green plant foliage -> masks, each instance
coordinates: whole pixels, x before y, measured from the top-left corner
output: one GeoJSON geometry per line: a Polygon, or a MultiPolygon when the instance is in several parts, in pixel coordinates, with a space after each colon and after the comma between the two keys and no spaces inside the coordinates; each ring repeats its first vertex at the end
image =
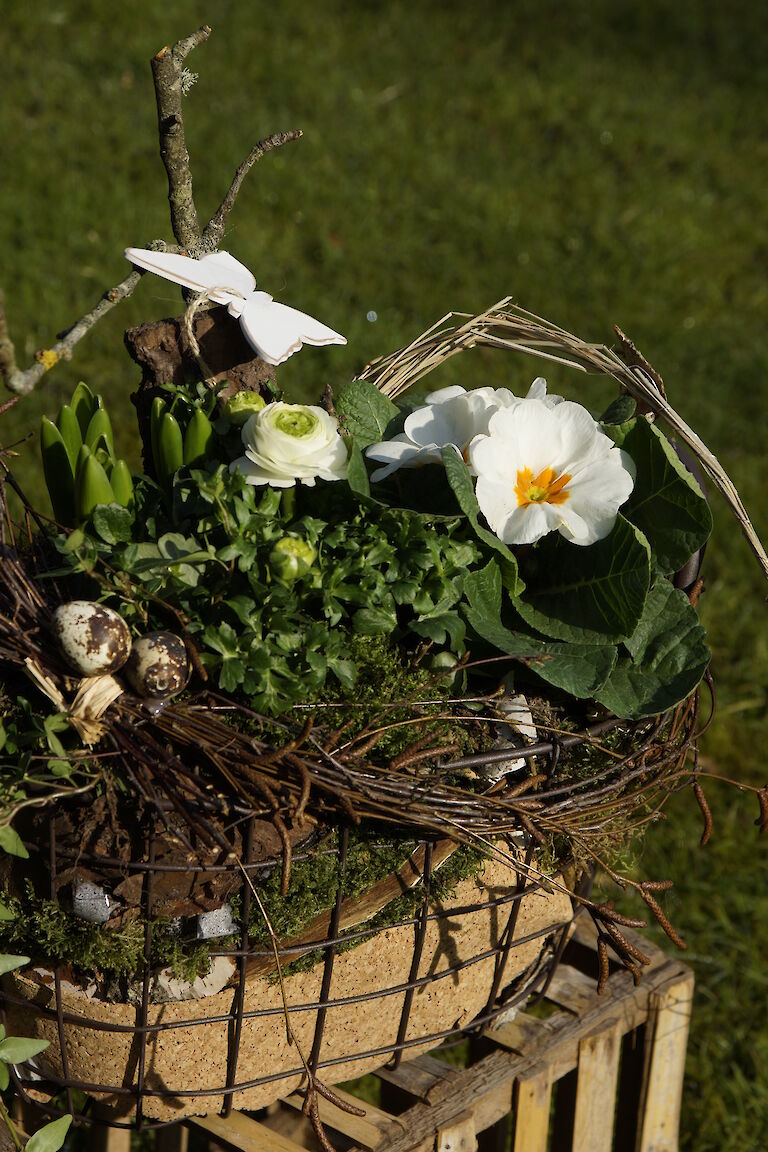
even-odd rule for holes
{"type": "Polygon", "coordinates": [[[499,651],[520,659],[545,681],[579,698],[592,697],[607,679],[616,661],[616,649],[612,646],[587,645],[547,642],[525,631],[509,629],[502,621],[502,577],[497,564],[492,560],[482,571],[470,573],[464,580],[464,589],[467,602],[463,609],[468,622],[477,634],[499,651]]]}
{"type": "Polygon", "coordinates": [[[543,539],[532,549],[525,567],[527,591],[515,601],[516,610],[529,625],[546,635],[566,641],[603,644],[627,639],[633,632],[641,617],[650,586],[651,550],[643,534],[620,514],[612,531],[607,537],[588,547],[582,547],[566,541],[559,533],[553,533],[543,539]]]}
{"type": "Polygon", "coordinates": [[[514,554],[499,538],[480,523],[480,511],[467,465],[452,447],[445,447],[441,453],[447,479],[461,510],[467,518],[478,538],[500,556],[504,562],[503,570],[505,585],[513,596],[519,595],[526,586],[519,577],[517,560],[514,554]]]}
{"type": "Polygon", "coordinates": [[[58,1152],[65,1142],[72,1120],[72,1116],[66,1115],[48,1123],[34,1133],[26,1145],[25,1152],[58,1152]]]}
{"type": "Polygon", "coordinates": [[[697,482],[679,458],[669,441],[655,426],[641,417],[630,426],[621,444],[635,463],[637,474],[632,494],[622,510],[625,516],[645,534],[652,548],[656,564],[665,573],[675,572],[706,542],[712,530],[712,515],[707,502],[697,482]]]}
{"type": "Polygon", "coordinates": [[[344,428],[353,436],[358,447],[362,449],[373,443],[384,439],[388,427],[399,415],[399,410],[395,404],[372,384],[366,381],[356,380],[346,385],[337,399],[335,406],[344,428]]]}
{"type": "Polygon", "coordinates": [[[661,576],[651,591],[642,617],[634,633],[621,648],[619,658],[609,678],[597,693],[597,699],[617,715],[635,717],[655,714],[672,706],[689,694],[700,680],[710,660],[710,653],[705,641],[705,633],[686,595],[661,576]]]}

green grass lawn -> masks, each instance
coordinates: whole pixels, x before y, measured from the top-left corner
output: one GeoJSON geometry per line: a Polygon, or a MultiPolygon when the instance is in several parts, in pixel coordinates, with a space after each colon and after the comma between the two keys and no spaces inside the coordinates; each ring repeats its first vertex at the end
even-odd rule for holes
{"type": "MultiPolygon", "coordinates": [[[[768,413],[768,223],[764,206],[768,174],[766,15],[754,0],[563,4],[546,0],[471,4],[288,0],[284,5],[168,0],[109,6],[90,0],[5,5],[1,115],[0,280],[20,359],[25,363],[126,274],[122,248],[170,236],[148,59],[162,44],[208,21],[215,36],[188,61],[200,78],[185,102],[199,211],[207,220],[251,144],[273,131],[301,127],[305,138],[262,160],[241,193],[224,245],[253,270],[265,289],[347,334],[347,348],[303,352],[280,371],[281,383],[303,397],[345,380],[370,358],[404,343],[451,308],[475,312],[507,294],[586,338],[610,341],[614,322],[627,331],[663,374],[672,402],[714,450],[739,488],[761,535],[768,539],[766,424],[768,413]]],[[[667,906],[686,939],[698,981],[681,1144],[697,1152],[764,1149],[768,1140],[768,1027],[765,1014],[768,929],[763,885],[768,844],[757,839],[754,798],[720,785],[708,785],[716,826],[710,847],[699,850],[699,812],[690,796],[678,797],[644,844],[642,866],[648,874],[675,878],[667,906]]],[[[718,504],[702,612],[711,634],[720,710],[703,750],[721,774],[752,783],[766,783],[768,658],[764,581],[729,514],[718,504]]],[[[137,373],[121,346],[124,326],[180,311],[178,290],[148,275],[131,300],[117,309],[2,424],[5,444],[33,427],[83,378],[105,395],[118,420],[118,446],[138,463],[129,395],[137,373]]],[[[439,379],[527,388],[537,365],[502,353],[475,352],[457,359],[439,379]]],[[[549,372],[551,382],[591,401],[610,397],[596,383],[549,372]]],[[[19,475],[37,490],[35,446],[20,448],[19,475]]]]}

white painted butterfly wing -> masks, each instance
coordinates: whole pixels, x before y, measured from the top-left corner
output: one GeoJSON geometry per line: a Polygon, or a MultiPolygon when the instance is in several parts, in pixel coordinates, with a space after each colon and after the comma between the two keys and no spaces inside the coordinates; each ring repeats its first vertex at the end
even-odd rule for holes
{"type": "Polygon", "coordinates": [[[253,295],[257,283],[250,270],[226,252],[212,253],[198,260],[178,254],[158,252],[134,248],[127,248],[124,255],[131,263],[181,286],[197,292],[207,292],[216,303],[225,304],[253,295]]]}
{"type": "Polygon", "coordinates": [[[285,361],[305,344],[319,346],[331,344],[346,344],[346,338],[307,314],[274,301],[267,293],[256,292],[246,300],[240,316],[241,325],[244,333],[261,358],[273,365],[279,365],[285,361]]]}

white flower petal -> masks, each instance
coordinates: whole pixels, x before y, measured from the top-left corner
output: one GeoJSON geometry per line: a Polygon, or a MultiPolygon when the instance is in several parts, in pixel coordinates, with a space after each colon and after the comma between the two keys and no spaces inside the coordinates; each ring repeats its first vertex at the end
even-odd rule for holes
{"type": "Polygon", "coordinates": [[[297,479],[312,487],[317,476],[330,481],[346,478],[347,471],[347,449],[339,433],[337,420],[319,406],[275,402],[267,405],[248,419],[241,432],[246,455],[231,466],[245,473],[248,483],[287,487],[292,486],[297,479]]]}
{"type": "Polygon", "coordinates": [[[454,385],[429,393],[425,398],[427,405],[439,404],[445,401],[459,396],[466,395],[466,389],[458,385],[454,385]]]}

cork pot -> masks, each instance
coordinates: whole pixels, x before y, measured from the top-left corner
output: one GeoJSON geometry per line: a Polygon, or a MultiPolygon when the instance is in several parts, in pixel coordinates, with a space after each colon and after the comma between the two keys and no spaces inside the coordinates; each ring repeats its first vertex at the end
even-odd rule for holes
{"type": "MultiPolygon", "coordinates": [[[[406,1059],[435,1046],[434,1035],[468,1025],[485,1007],[493,979],[496,950],[507,923],[512,903],[503,900],[515,890],[517,874],[500,861],[489,861],[479,879],[460,881],[450,902],[432,907],[437,916],[428,920],[417,976],[425,981],[414,992],[406,1034],[406,1059]]],[[[102,1002],[62,989],[63,1012],[79,1019],[64,1021],[66,1065],[62,1059],[56,1015],[43,1015],[36,1009],[55,1006],[54,993],[18,971],[3,979],[8,994],[27,1003],[7,1003],[8,1032],[47,1039],[51,1045],[39,1059],[40,1073],[78,1084],[122,1118],[135,1114],[141,1043],[135,1031],[140,1011],[133,1005],[102,1002]]],[[[414,954],[414,926],[409,924],[385,929],[358,946],[335,957],[319,1059],[319,1077],[329,1085],[359,1076],[385,1064],[396,1041],[414,954]]],[[[143,1116],[160,1121],[221,1111],[225,1098],[228,1045],[237,991],[229,988],[203,999],[149,1005],[142,1096],[143,1116]]],[[[254,1111],[293,1091],[302,1080],[296,1048],[288,1044],[280,989],[277,982],[260,977],[246,981],[233,1107],[254,1111]]],[[[506,984],[536,961],[546,936],[572,918],[571,902],[563,891],[538,891],[522,896],[504,977],[506,984]]],[[[305,1057],[313,1048],[323,974],[322,961],[309,971],[288,975],[283,983],[293,1031],[305,1057]]]]}

